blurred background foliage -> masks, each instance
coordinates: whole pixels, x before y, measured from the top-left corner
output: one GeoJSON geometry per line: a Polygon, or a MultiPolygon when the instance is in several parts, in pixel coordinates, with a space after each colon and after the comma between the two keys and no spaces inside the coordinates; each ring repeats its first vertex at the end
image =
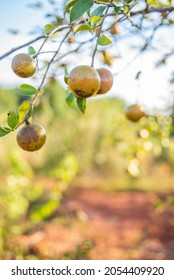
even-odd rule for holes
{"type": "MultiPolygon", "coordinates": [[[[46,220],[50,219],[61,204],[61,199],[67,191],[75,186],[95,187],[107,192],[132,191],[136,190],[140,191],[161,192],[169,193],[169,200],[164,202],[159,200],[155,207],[164,208],[166,204],[173,208],[174,204],[171,194],[173,190],[174,144],[172,118],[158,111],[154,116],[146,116],[138,123],[133,123],[127,120],[124,115],[125,105],[123,101],[114,97],[108,98],[93,99],[88,102],[88,110],[84,116],[75,106],[70,107],[65,103],[66,92],[57,81],[49,83],[45,88],[45,92],[37,102],[32,121],[39,123],[45,127],[47,132],[47,142],[41,150],[35,153],[27,153],[18,147],[15,140],[16,132],[10,134],[4,138],[0,138],[0,173],[1,177],[0,186],[0,258],[7,259],[21,259],[40,258],[29,253],[15,241],[19,235],[33,230],[46,220]]],[[[6,113],[9,109],[9,99],[11,108],[15,108],[23,101],[15,89],[6,89],[0,88],[0,97],[1,125],[6,118],[6,113]]],[[[85,250],[77,248],[80,252],[85,250]]]]}

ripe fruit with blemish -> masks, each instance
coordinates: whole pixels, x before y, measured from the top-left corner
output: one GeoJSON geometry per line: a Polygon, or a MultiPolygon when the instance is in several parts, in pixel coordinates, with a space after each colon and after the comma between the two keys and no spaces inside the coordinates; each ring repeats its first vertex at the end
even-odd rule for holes
{"type": "Polygon", "coordinates": [[[100,88],[101,82],[101,80],[99,74],[93,67],[85,65],[81,65],[76,67],[70,72],[68,79],[68,86],[71,91],[75,96],[83,98],[87,98],[96,95],[100,88]]]}
{"type": "Polygon", "coordinates": [[[46,132],[44,128],[40,125],[34,123],[28,124],[20,128],[17,134],[17,142],[18,144],[23,150],[30,151],[30,152],[39,150],[45,143],[46,139],[46,132]]]}
{"type": "Polygon", "coordinates": [[[15,56],[14,57],[12,60],[11,67],[15,74],[20,77],[23,78],[28,78],[34,75],[34,74],[36,70],[36,63],[34,59],[29,55],[24,53],[20,53],[15,56]]]}

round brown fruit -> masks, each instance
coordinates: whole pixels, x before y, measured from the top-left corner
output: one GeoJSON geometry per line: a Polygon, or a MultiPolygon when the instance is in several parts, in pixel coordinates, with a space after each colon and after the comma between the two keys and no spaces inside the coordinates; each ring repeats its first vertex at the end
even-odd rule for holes
{"type": "Polygon", "coordinates": [[[97,70],[98,74],[99,73],[101,81],[101,83],[99,91],[98,90],[97,94],[104,94],[108,92],[112,87],[113,83],[113,76],[112,74],[108,69],[104,68],[100,68],[98,69],[97,70]]]}
{"type": "Polygon", "coordinates": [[[55,76],[50,76],[49,79],[49,84],[52,85],[56,84],[57,82],[57,80],[55,76]]]}
{"type": "Polygon", "coordinates": [[[15,56],[14,57],[11,64],[12,69],[16,75],[22,78],[28,78],[34,75],[34,74],[36,70],[36,63],[34,59],[29,55],[24,53],[20,53],[15,56]]]}
{"type": "Polygon", "coordinates": [[[76,67],[70,72],[68,79],[68,84],[69,88],[77,97],[86,98],[96,95],[98,91],[100,88],[101,81],[100,77],[98,73],[93,67],[85,65],[81,65],[76,67]]]}
{"type": "Polygon", "coordinates": [[[109,32],[113,35],[119,34],[120,31],[118,26],[115,22],[114,26],[113,24],[109,30],[109,32]]]}
{"type": "Polygon", "coordinates": [[[95,32],[96,36],[99,36],[101,30],[100,26],[99,26],[95,28],[95,32]]]}
{"type": "Polygon", "coordinates": [[[68,36],[67,41],[70,45],[71,44],[75,42],[75,37],[71,36],[68,36]]]}
{"type": "Polygon", "coordinates": [[[46,132],[44,128],[38,124],[32,123],[33,124],[28,124],[19,129],[18,133],[17,134],[17,142],[18,144],[23,150],[30,151],[30,152],[39,150],[44,144],[46,140],[46,132]]]}
{"type": "Polygon", "coordinates": [[[139,104],[134,104],[130,106],[129,106],[126,111],[125,114],[128,120],[130,120],[134,122],[136,122],[140,120],[144,115],[145,117],[145,113],[143,107],[139,104]]]}

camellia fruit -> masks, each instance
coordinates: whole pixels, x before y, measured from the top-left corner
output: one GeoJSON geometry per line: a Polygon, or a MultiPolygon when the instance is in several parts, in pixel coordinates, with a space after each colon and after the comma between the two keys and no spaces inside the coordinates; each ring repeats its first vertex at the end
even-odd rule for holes
{"type": "Polygon", "coordinates": [[[36,70],[36,63],[34,59],[29,55],[24,53],[20,53],[15,56],[14,57],[11,64],[12,69],[16,75],[22,78],[28,78],[34,75],[34,74],[36,70]]]}
{"type": "Polygon", "coordinates": [[[20,128],[17,134],[17,142],[18,144],[23,150],[33,152],[31,151],[36,151],[40,149],[44,144],[46,140],[46,133],[45,129],[41,126],[37,124],[34,123],[30,124],[30,123],[20,128]]]}
{"type": "Polygon", "coordinates": [[[98,74],[99,73],[101,81],[101,83],[99,91],[98,90],[97,94],[104,94],[108,92],[112,87],[113,83],[113,76],[112,74],[108,69],[104,68],[100,68],[98,69],[97,70],[98,74]]]}
{"type": "Polygon", "coordinates": [[[109,30],[109,32],[113,35],[119,34],[120,31],[118,26],[115,22],[114,26],[113,24],[109,30]]]}
{"type": "Polygon", "coordinates": [[[100,26],[99,26],[95,28],[95,32],[96,36],[99,36],[101,31],[101,30],[100,26]]]}
{"type": "Polygon", "coordinates": [[[139,121],[144,115],[145,117],[145,113],[143,107],[139,104],[134,104],[130,106],[126,109],[126,110],[125,114],[128,120],[130,120],[134,122],[139,121]]]}
{"type": "Polygon", "coordinates": [[[104,50],[102,54],[103,56],[103,63],[110,66],[111,65],[113,64],[114,56],[113,56],[105,50],[104,50]]]}
{"type": "Polygon", "coordinates": [[[100,77],[98,73],[93,67],[85,65],[81,65],[76,67],[70,72],[68,79],[68,84],[69,88],[75,96],[83,98],[87,98],[96,95],[99,89],[100,89],[101,81],[100,77]]]}

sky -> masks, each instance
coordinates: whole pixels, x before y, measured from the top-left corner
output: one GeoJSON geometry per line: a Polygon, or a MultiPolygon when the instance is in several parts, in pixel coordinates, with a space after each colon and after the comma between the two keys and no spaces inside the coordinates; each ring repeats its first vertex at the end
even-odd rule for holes
{"type": "MultiPolygon", "coordinates": [[[[134,56],[135,50],[130,51],[126,51],[127,46],[124,44],[120,44],[120,48],[125,51],[125,59],[118,59],[114,65],[116,65],[111,69],[115,73],[120,72],[120,74],[115,76],[114,81],[114,86],[108,96],[112,96],[114,95],[125,99],[128,104],[135,103],[137,99],[147,110],[153,108],[165,108],[171,97],[168,81],[170,77],[170,71],[172,71],[174,63],[174,58],[172,57],[166,67],[154,68],[154,63],[158,57],[158,54],[154,52],[152,53],[147,52],[143,57],[140,57],[125,70],[121,72],[120,71],[132,58],[134,56]],[[139,82],[135,81],[135,76],[138,71],[143,71],[139,82]]],[[[34,0],[26,1],[28,0],[7,0],[1,2],[0,23],[0,55],[11,49],[24,43],[36,37],[38,35],[29,36],[27,33],[31,31],[31,27],[40,25],[43,26],[49,21],[43,18],[42,14],[36,10],[27,7],[27,3],[34,3],[34,0]],[[14,29],[20,29],[20,33],[16,36],[12,35],[7,32],[7,29],[14,29]]],[[[14,74],[11,69],[11,61],[14,54],[13,54],[0,61],[0,85],[9,86],[17,86],[22,83],[20,78],[15,75],[14,74]]],[[[174,29],[171,28],[170,30],[164,29],[160,32],[162,32],[157,38],[157,39],[161,45],[161,38],[165,38],[169,45],[173,44],[174,33],[174,29]]],[[[23,48],[22,52],[27,52],[27,48],[23,48]]],[[[84,62],[88,62],[88,58],[84,58],[84,62]]],[[[43,1],[46,7],[47,2],[46,0],[43,1]]],[[[48,10],[49,12],[49,6],[47,6],[48,10]]],[[[79,63],[78,59],[76,63],[79,63]]]]}

